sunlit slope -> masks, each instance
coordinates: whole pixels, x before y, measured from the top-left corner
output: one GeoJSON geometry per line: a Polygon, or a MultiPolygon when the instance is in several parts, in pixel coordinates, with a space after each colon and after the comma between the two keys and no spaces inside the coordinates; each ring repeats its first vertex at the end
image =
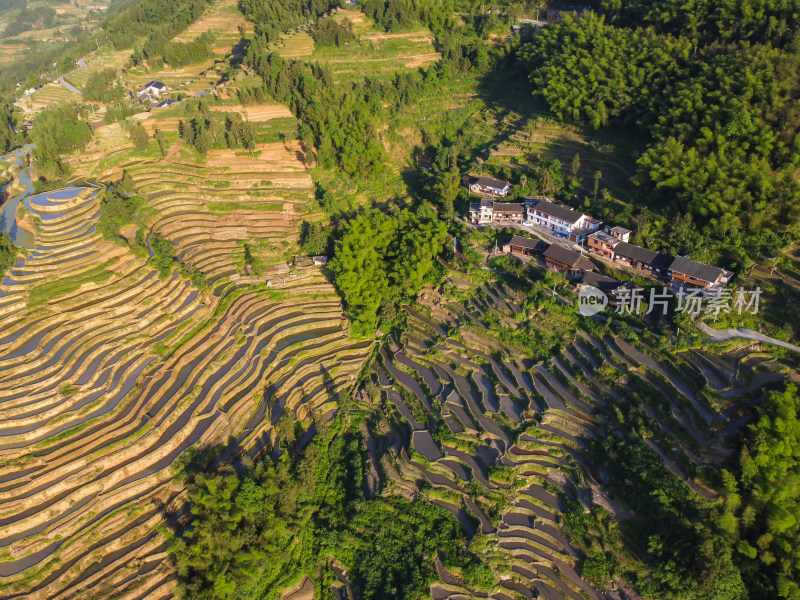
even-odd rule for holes
{"type": "MultiPolygon", "coordinates": [[[[24,202],[30,220],[37,224],[36,248],[19,262],[0,286],[4,330],[0,346],[0,543],[0,576],[8,597],[43,598],[71,597],[80,590],[131,591],[131,597],[159,597],[168,592],[172,575],[164,559],[165,541],[155,528],[165,520],[164,506],[179,511],[181,486],[175,483],[172,465],[187,448],[236,440],[239,451],[256,451],[276,444],[275,425],[284,414],[290,422],[329,419],[337,407],[337,397],[359,370],[370,344],[350,340],[338,298],[318,269],[269,292],[264,284],[248,288],[230,281],[214,295],[211,289],[200,292],[174,270],[163,280],[148,263],[125,248],[104,241],[95,230],[103,189],[70,188],[33,196],[24,202]]],[[[195,240],[197,252],[213,251],[213,240],[195,240]]],[[[211,222],[205,225],[211,232],[226,225],[211,222]]]]}

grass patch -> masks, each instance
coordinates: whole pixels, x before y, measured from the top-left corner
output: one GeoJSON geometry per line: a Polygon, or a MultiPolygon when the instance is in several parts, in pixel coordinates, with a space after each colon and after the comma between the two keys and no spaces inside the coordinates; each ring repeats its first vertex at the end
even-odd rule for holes
{"type": "Polygon", "coordinates": [[[109,280],[115,274],[103,265],[99,265],[82,273],[65,278],[41,283],[34,286],[28,291],[28,308],[32,308],[40,306],[56,298],[67,295],[76,291],[83,285],[91,283],[100,284],[109,280]]]}

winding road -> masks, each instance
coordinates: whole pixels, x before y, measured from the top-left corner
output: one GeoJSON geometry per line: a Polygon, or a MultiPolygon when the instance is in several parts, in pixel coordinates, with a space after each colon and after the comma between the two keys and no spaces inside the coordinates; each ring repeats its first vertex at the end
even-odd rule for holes
{"type": "Polygon", "coordinates": [[[82,95],[82,91],[77,88],[65,80],[66,79],[62,76],[58,78],[58,83],[70,91],[79,95],[82,95]]]}
{"type": "Polygon", "coordinates": [[[694,322],[702,332],[709,336],[706,341],[712,341],[717,342],[735,339],[750,339],[756,341],[777,345],[791,350],[800,353],[800,346],[795,345],[760,333],[746,328],[726,329],[717,330],[713,328],[701,321],[694,322]]]}

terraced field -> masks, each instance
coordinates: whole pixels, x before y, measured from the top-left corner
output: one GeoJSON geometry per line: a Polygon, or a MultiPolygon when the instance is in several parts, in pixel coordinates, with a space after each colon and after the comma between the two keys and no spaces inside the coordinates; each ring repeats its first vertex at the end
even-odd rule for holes
{"type": "Polygon", "coordinates": [[[205,164],[172,164],[167,168],[157,163],[130,165],[127,169],[133,180],[137,192],[147,197],[149,205],[159,213],[152,230],[162,234],[176,245],[181,260],[190,267],[201,270],[212,285],[222,279],[243,275],[244,242],[249,242],[266,264],[266,277],[274,284],[290,285],[290,280],[303,280],[327,288],[318,271],[290,271],[289,264],[299,232],[299,221],[305,216],[306,206],[311,197],[312,183],[304,164],[304,157],[297,143],[260,145],[254,154],[243,151],[210,151],[205,164]]]}
{"type": "Polygon", "coordinates": [[[35,92],[28,97],[21,100],[20,103],[26,110],[33,111],[39,111],[58,104],[62,102],[81,102],[81,96],[69,90],[57,82],[52,82],[46,84],[43,88],[35,92]]]}
{"type": "MultiPolygon", "coordinates": [[[[3,64],[12,62],[27,51],[28,47],[26,44],[18,43],[4,43],[0,45],[0,64],[3,64]]],[[[4,24],[0,21],[0,29],[4,28],[4,24]]]]}
{"type": "Polygon", "coordinates": [[[216,62],[214,58],[198,64],[179,68],[165,68],[158,71],[146,71],[142,69],[130,69],[126,74],[126,82],[131,89],[138,89],[154,79],[164,83],[171,90],[179,90],[186,93],[196,93],[206,91],[212,88],[219,79],[219,75],[214,69],[216,62]]]}
{"type": "Polygon", "coordinates": [[[84,61],[85,66],[76,68],[65,75],[65,79],[74,86],[79,89],[83,89],[91,74],[106,69],[111,68],[120,73],[124,67],[126,67],[133,52],[132,50],[123,50],[114,52],[103,52],[95,53],[87,57],[84,61]]]}
{"type": "Polygon", "coordinates": [[[232,54],[236,45],[241,41],[243,29],[245,34],[252,32],[252,24],[245,19],[238,7],[238,3],[234,0],[224,0],[211,8],[206,14],[191,25],[180,35],[176,37],[174,41],[191,41],[208,31],[212,32],[215,37],[213,49],[216,56],[223,57],[232,54]]]}
{"type": "Polygon", "coordinates": [[[637,145],[636,140],[620,139],[608,140],[604,143],[599,142],[596,136],[591,140],[578,128],[557,124],[546,117],[536,117],[526,125],[514,128],[508,138],[489,154],[487,163],[506,166],[512,169],[519,169],[519,160],[535,163],[542,160],[550,161],[557,160],[561,163],[564,177],[571,176],[570,166],[575,154],[579,155],[581,163],[579,172],[580,188],[584,194],[591,195],[594,185],[593,175],[599,171],[602,175],[600,187],[610,189],[616,197],[626,200],[630,198],[630,179],[636,170],[632,157],[637,145]]]}
{"type": "MultiPolygon", "coordinates": [[[[388,408],[389,422],[370,433],[368,444],[373,471],[372,486],[410,497],[420,495],[452,512],[472,538],[474,551],[481,553],[500,576],[500,586],[490,592],[490,598],[605,599],[606,595],[577,573],[583,554],[571,545],[562,529],[564,506],[575,501],[587,509],[598,504],[620,519],[630,514],[603,491],[602,466],[590,464],[584,453],[592,438],[608,434],[603,409],[612,404],[626,405],[621,401],[630,391],[646,389],[652,402],[643,408],[657,433],[645,440],[675,475],[687,483],[687,492],[714,499],[716,492],[685,474],[685,467],[718,460],[725,454],[719,443],[722,430],[736,420],[736,410],[721,415],[705,401],[708,389],[734,399],[747,391],[730,380],[735,369],[719,360],[694,355],[665,362],[615,336],[597,337],[582,334],[545,363],[534,363],[502,344],[489,332],[496,315],[511,328],[523,309],[512,291],[502,285],[485,285],[468,288],[469,299],[458,301],[430,290],[416,307],[407,307],[408,330],[396,344],[383,347],[375,364],[373,385],[388,408]],[[381,481],[378,472],[385,473],[388,481],[381,481]]],[[[439,567],[440,582],[431,587],[431,597],[438,599],[472,598],[479,594],[439,567]]]]}
{"type": "Polygon", "coordinates": [[[274,48],[279,54],[285,58],[296,59],[306,57],[311,55],[314,49],[314,41],[311,35],[304,31],[297,31],[297,32],[282,35],[280,41],[275,44],[274,48]]]}
{"type": "Polygon", "coordinates": [[[413,31],[398,33],[387,33],[375,28],[374,23],[361,12],[339,9],[333,13],[333,17],[340,21],[346,19],[351,22],[356,39],[341,47],[315,47],[313,39],[306,31],[299,31],[283,37],[280,43],[276,44],[276,51],[286,58],[300,58],[325,64],[331,68],[336,81],[347,81],[361,78],[365,76],[389,76],[399,70],[421,67],[439,60],[442,56],[433,48],[433,40],[429,31],[423,28],[413,31]]]}
{"type": "Polygon", "coordinates": [[[236,113],[242,116],[243,120],[255,122],[264,122],[279,118],[294,118],[294,116],[287,106],[281,105],[258,105],[256,106],[211,106],[210,110],[218,112],[225,112],[236,113]]]}
{"type": "Polygon", "coordinates": [[[26,198],[22,215],[37,230],[35,248],[13,268],[0,285],[0,304],[4,325],[0,349],[0,584],[8,598],[65,598],[81,594],[135,598],[169,598],[172,574],[165,560],[165,541],[156,528],[170,511],[181,510],[181,486],[174,481],[174,462],[187,448],[236,440],[238,449],[254,453],[278,444],[276,425],[284,414],[289,422],[327,420],[337,411],[337,395],[351,384],[372,344],[350,340],[337,294],[318,268],[272,265],[270,289],[259,279],[240,277],[237,265],[243,239],[275,243],[280,256],[292,254],[297,228],[296,217],[309,197],[310,181],[296,147],[262,147],[246,157],[227,152],[210,153],[207,165],[149,162],[126,166],[157,215],[152,229],[176,243],[183,263],[202,270],[214,285],[202,293],[179,275],[180,263],[162,280],[144,257],[102,239],[95,230],[104,191],[101,187],[73,187],[26,198]]]}

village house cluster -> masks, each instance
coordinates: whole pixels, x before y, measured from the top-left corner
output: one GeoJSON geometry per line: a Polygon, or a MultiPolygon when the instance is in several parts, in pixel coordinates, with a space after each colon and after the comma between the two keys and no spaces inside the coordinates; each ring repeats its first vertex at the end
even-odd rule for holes
{"type": "Polygon", "coordinates": [[[180,102],[168,98],[160,102],[158,100],[160,95],[167,91],[167,86],[163,83],[156,80],[153,80],[136,92],[136,99],[141,103],[148,106],[161,108],[170,106],[174,104],[180,104],[180,102]]]}
{"type": "MultiPolygon", "coordinates": [[[[525,198],[522,203],[497,201],[496,199],[507,197],[511,190],[511,183],[486,177],[465,177],[461,178],[471,193],[482,196],[479,202],[470,203],[469,222],[479,225],[500,224],[537,226],[577,244],[584,244],[593,255],[651,274],[664,280],[703,288],[726,285],[732,273],[721,268],[694,261],[686,257],[676,257],[629,243],[631,231],[619,226],[603,226],[602,222],[570,207],[555,203],[545,197],[525,198]]],[[[552,268],[566,272],[571,277],[584,277],[595,268],[593,263],[580,252],[515,235],[505,247],[506,252],[527,256],[540,256],[552,268]]],[[[598,282],[607,287],[622,283],[606,277],[609,281],[598,282]]]]}

